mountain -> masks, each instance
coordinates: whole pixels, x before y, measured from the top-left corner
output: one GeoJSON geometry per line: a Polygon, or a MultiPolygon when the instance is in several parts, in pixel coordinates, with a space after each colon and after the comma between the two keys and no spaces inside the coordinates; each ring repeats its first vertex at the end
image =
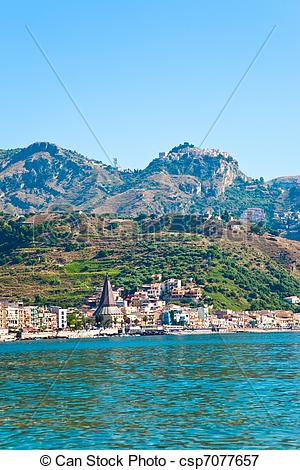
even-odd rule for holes
{"type": "Polygon", "coordinates": [[[99,204],[107,197],[113,186],[121,186],[122,182],[119,173],[112,168],[99,162],[88,159],[74,151],[62,149],[56,145],[45,142],[37,142],[26,148],[4,151],[0,151],[0,208],[6,212],[28,212],[38,210],[45,210],[55,207],[91,207],[94,203],[99,204]]]}
{"type": "Polygon", "coordinates": [[[269,183],[270,187],[277,188],[280,190],[279,202],[280,202],[282,206],[285,210],[298,211],[300,210],[300,175],[296,176],[292,176],[280,177],[273,180],[269,183]]]}
{"type": "Polygon", "coordinates": [[[283,209],[288,210],[295,212],[300,211],[300,175],[298,176],[287,176],[279,178],[274,179],[271,183],[271,187],[279,189],[280,193],[279,197],[278,202],[282,207],[283,209]]]}
{"type": "Polygon", "coordinates": [[[262,207],[268,215],[271,219],[276,210],[300,210],[300,177],[290,177],[278,178],[267,183],[247,177],[240,169],[237,161],[229,154],[218,150],[197,148],[187,142],[174,148],[168,152],[161,152],[145,169],[132,171],[120,169],[86,157],[75,152],[47,142],[38,142],[22,149],[0,150],[0,210],[13,214],[60,210],[67,211],[82,210],[99,214],[112,213],[121,215],[134,216],[140,214],[195,213],[211,207],[222,210],[227,209],[240,215],[242,211],[250,207],[262,207]]]}
{"type": "Polygon", "coordinates": [[[159,157],[154,159],[145,169],[138,173],[128,189],[107,199],[102,207],[96,208],[98,213],[112,212],[130,215],[136,215],[141,212],[162,214],[172,212],[187,212],[194,208],[207,205],[209,202],[222,197],[228,187],[232,185],[236,180],[247,181],[248,179],[240,170],[237,162],[229,154],[216,150],[196,148],[190,144],[186,143],[175,148],[167,153],[163,152],[159,157]]]}
{"type": "Polygon", "coordinates": [[[296,175],[298,176],[285,176],[276,178],[272,180],[271,180],[269,184],[276,184],[285,189],[289,189],[294,186],[296,185],[300,185],[300,175],[296,175]]]}
{"type": "Polygon", "coordinates": [[[187,210],[200,200],[203,202],[223,195],[225,191],[237,178],[246,181],[247,177],[241,172],[236,161],[227,153],[207,149],[203,150],[186,143],[177,147],[155,159],[142,171],[122,171],[114,167],[85,157],[74,151],[64,149],[56,145],[45,142],[37,142],[26,148],[0,151],[0,208],[6,212],[18,213],[71,207],[77,209],[93,211],[99,213],[112,212],[132,215],[142,212],[164,212],[187,210]]]}
{"type": "Polygon", "coordinates": [[[282,177],[266,182],[247,177],[240,169],[237,161],[228,153],[210,149],[201,149],[185,143],[158,155],[145,169],[132,171],[119,169],[47,142],[39,142],[22,149],[0,150],[0,293],[0,297],[21,298],[27,303],[32,302],[79,306],[84,296],[94,292],[104,274],[108,273],[114,282],[129,292],[150,279],[151,274],[161,272],[164,277],[194,278],[217,308],[247,309],[290,308],[285,299],[289,295],[300,295],[300,242],[274,236],[278,233],[300,241],[300,177],[282,177]],[[266,232],[264,227],[231,220],[226,210],[239,216],[246,208],[257,208],[265,212],[272,234],[266,232]],[[222,217],[211,215],[211,210],[199,215],[207,209],[213,209],[215,213],[222,212],[222,217]]]}

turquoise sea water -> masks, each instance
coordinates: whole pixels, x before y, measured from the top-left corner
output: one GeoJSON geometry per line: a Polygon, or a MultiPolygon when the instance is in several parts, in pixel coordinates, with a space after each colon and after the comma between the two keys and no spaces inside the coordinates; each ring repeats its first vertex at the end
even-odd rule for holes
{"type": "Polygon", "coordinates": [[[154,448],[166,449],[226,448],[299,449],[300,427],[300,333],[276,333],[272,334],[241,334],[182,336],[103,338],[92,340],[65,340],[5,343],[0,344],[1,373],[0,394],[0,449],[53,449],[57,448],[82,449],[149,449],[154,448]]]}

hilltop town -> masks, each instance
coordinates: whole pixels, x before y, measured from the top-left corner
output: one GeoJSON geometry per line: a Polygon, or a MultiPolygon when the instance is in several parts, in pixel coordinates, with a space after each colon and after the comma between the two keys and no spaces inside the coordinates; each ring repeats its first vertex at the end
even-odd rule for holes
{"type": "Polygon", "coordinates": [[[218,149],[199,148],[188,142],[178,145],[167,151],[158,152],[146,168],[137,170],[121,169],[115,158],[111,166],[48,142],[35,142],[27,147],[0,151],[0,210],[7,214],[25,216],[34,213],[57,211],[81,211],[97,214],[113,214],[117,216],[135,217],[142,214],[163,216],[170,213],[195,214],[205,212],[207,208],[234,213],[237,218],[244,217],[247,209],[254,210],[254,217],[260,217],[271,227],[289,238],[300,240],[299,212],[300,208],[300,176],[281,177],[265,182],[263,178],[255,179],[244,174],[239,167],[238,161],[229,153],[218,149]]]}

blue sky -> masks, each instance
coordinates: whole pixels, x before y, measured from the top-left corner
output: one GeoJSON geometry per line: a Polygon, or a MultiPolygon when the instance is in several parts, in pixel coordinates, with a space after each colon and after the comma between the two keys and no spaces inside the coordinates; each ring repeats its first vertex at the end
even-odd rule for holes
{"type": "Polygon", "coordinates": [[[44,140],[54,142],[66,148],[74,149],[88,156],[107,162],[97,143],[85,125],[25,28],[27,23],[109,155],[117,158],[123,167],[142,168],[161,151],[167,150],[184,141],[199,144],[274,24],[276,29],[203,146],[227,150],[239,160],[242,170],[254,177],[263,175],[266,179],[280,175],[299,174],[299,111],[300,107],[299,82],[300,7],[297,1],[259,0],[246,1],[158,0],[145,1],[123,0],[70,0],[18,1],[2,2],[0,37],[1,70],[0,77],[0,149],[25,146],[35,141],[44,140]]]}

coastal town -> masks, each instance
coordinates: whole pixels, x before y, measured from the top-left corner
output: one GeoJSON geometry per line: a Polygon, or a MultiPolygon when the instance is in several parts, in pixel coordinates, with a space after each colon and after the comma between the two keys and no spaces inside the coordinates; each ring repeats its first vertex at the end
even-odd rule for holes
{"type": "Polygon", "coordinates": [[[296,294],[285,298],[286,302],[291,305],[291,309],[283,310],[236,311],[228,309],[221,310],[215,308],[203,295],[202,286],[197,286],[191,277],[185,284],[181,279],[174,278],[163,280],[161,274],[153,274],[151,283],[142,285],[131,295],[125,295],[123,289],[112,286],[109,276],[105,276],[102,288],[97,289],[95,293],[85,298],[82,305],[78,308],[70,307],[25,305],[20,301],[5,299],[0,300],[0,341],[6,341],[26,339],[51,338],[94,337],[116,335],[139,335],[208,333],[276,331],[287,331],[300,330],[300,309],[298,310],[300,299],[296,294]]]}

